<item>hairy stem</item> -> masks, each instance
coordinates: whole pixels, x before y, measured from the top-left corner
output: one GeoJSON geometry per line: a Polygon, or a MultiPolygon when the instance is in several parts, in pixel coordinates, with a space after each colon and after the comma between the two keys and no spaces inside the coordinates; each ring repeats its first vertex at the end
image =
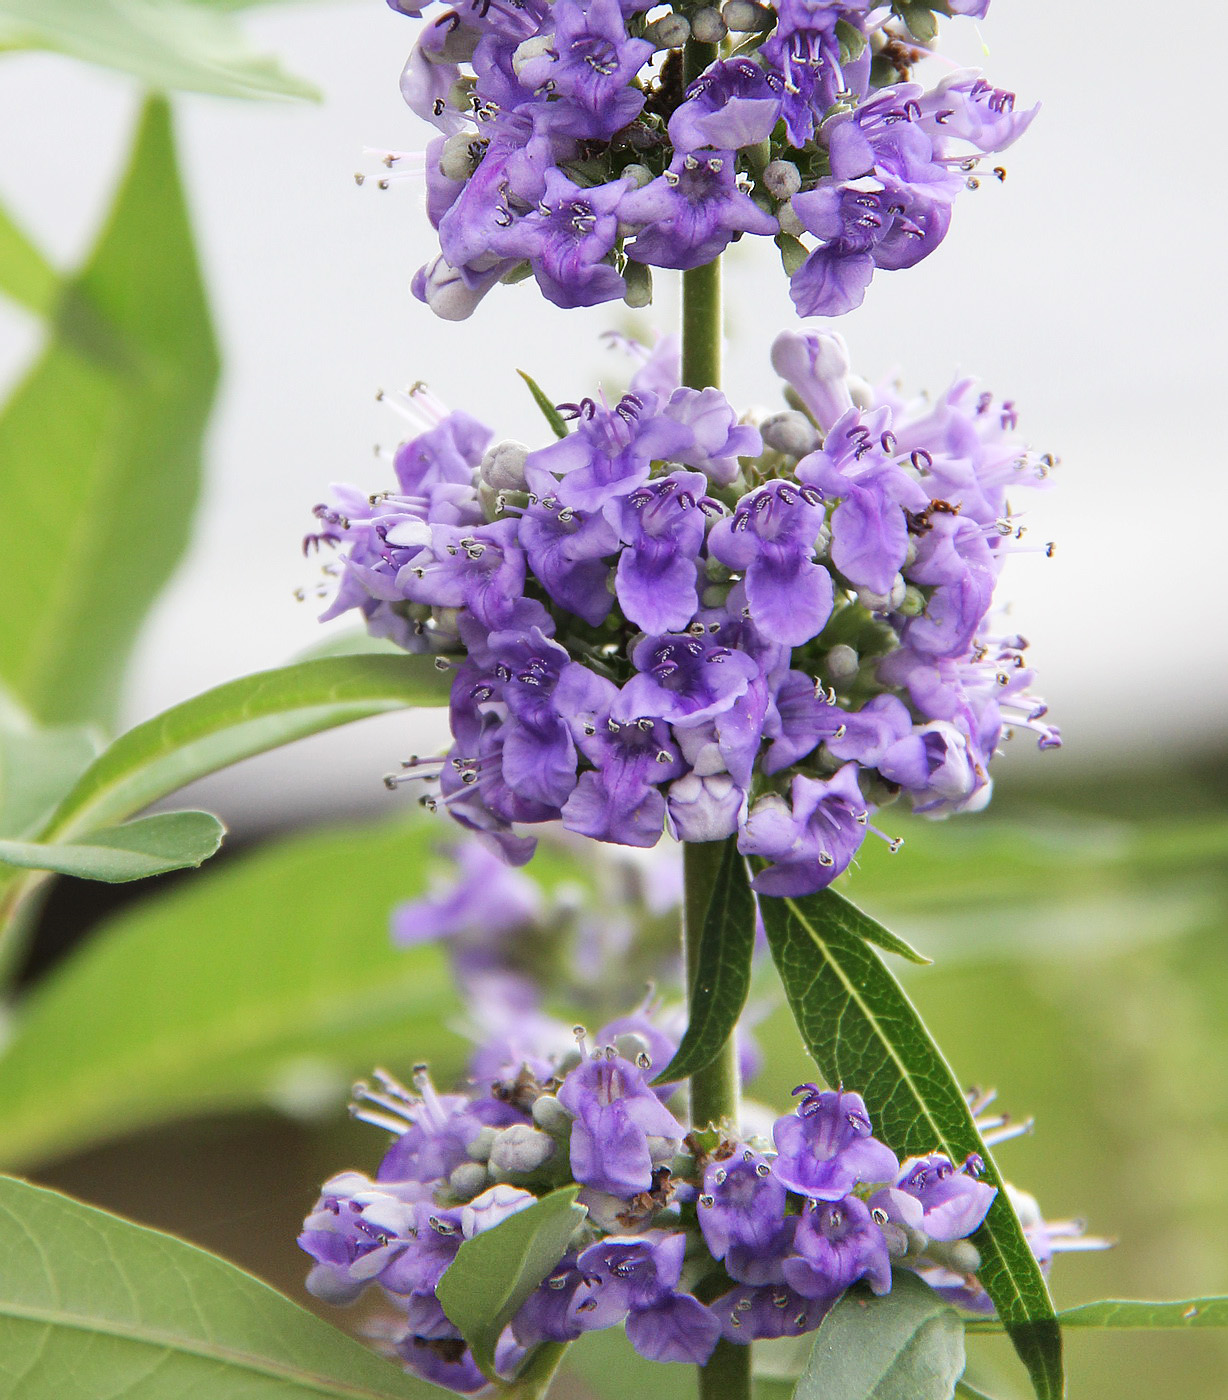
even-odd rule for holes
{"type": "MultiPolygon", "coordinates": [[[[720,259],[682,274],[682,384],[697,389],[720,386],[722,328],[720,259]]],[[[721,842],[688,843],[684,847],[685,884],[683,938],[688,988],[693,984],[699,941],[723,847],[721,842]]],[[[739,1081],[735,1042],[732,1035],[715,1061],[692,1078],[690,1087],[692,1124],[700,1127],[726,1119],[736,1122],[739,1110],[739,1081]]],[[[751,1347],[720,1340],[708,1363],[698,1368],[699,1400],[751,1400],[751,1347]]],[[[688,45],[687,60],[688,81],[716,55],[699,52],[710,46],[688,45]]]]}

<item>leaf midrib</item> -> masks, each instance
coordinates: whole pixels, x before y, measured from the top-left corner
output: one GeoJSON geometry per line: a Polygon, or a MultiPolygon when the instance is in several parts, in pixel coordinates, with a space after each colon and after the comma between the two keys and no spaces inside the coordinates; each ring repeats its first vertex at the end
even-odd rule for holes
{"type": "Polygon", "coordinates": [[[404,1396],[390,1390],[374,1390],[331,1380],[317,1373],[219,1345],[195,1341],[151,1328],[47,1308],[39,1308],[4,1300],[0,1304],[0,1317],[31,1324],[57,1327],[89,1334],[103,1334],[137,1345],[153,1347],[167,1352],[184,1354],[298,1385],[325,1395],[355,1400],[404,1400],[404,1396]]]}

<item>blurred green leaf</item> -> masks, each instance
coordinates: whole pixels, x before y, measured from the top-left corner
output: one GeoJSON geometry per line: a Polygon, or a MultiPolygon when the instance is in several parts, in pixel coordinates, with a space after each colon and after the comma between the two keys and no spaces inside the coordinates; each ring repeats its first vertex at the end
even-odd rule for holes
{"type": "Polygon", "coordinates": [[[0,291],[38,315],[45,315],[52,310],[60,290],[61,276],[4,209],[0,206],[0,291]]]}
{"type": "Polygon", "coordinates": [[[956,1383],[954,1394],[954,1400],[993,1400],[988,1395],[976,1388],[966,1381],[962,1379],[956,1383]]]}
{"type": "Polygon", "coordinates": [[[60,838],[125,818],[192,781],[245,758],[330,728],[398,709],[446,704],[451,678],[437,669],[429,656],[391,656],[350,656],[306,662],[258,673],[223,684],[170,709],[120,736],[86,771],[50,821],[43,839],[60,838]]]}
{"type": "Polygon", "coordinates": [[[389,911],[398,900],[422,893],[440,824],[422,819],[291,838],[216,868],[207,877],[158,894],[100,924],[89,941],[31,994],[14,1015],[11,1039],[0,1061],[0,1159],[21,1167],[160,1120],[213,1110],[272,1103],[305,1111],[340,1110],[354,1077],[403,1049],[404,1063],[436,1059],[445,1075],[461,1065],[463,1044],[447,1027],[457,1008],[444,958],[434,945],[397,950],[388,936],[389,911]]]}
{"type": "Polygon", "coordinates": [[[445,1313],[470,1346],[476,1364],[490,1379],[496,1379],[495,1348],[500,1335],[518,1309],[560,1261],[576,1229],[587,1217],[587,1209],[576,1204],[578,1185],[556,1190],[493,1228],[464,1242],[436,1288],[436,1296],[445,1313]]]}
{"type": "Polygon", "coordinates": [[[755,900],[750,888],[745,859],[738,851],[735,837],[725,840],[701,934],[694,980],[687,998],[689,1019],[686,1032],[670,1064],[654,1079],[654,1084],[677,1082],[707,1067],[719,1055],[745,1007],[750,986],[755,934],[755,900]]]}
{"type": "Polygon", "coordinates": [[[57,844],[0,840],[0,863],[27,869],[53,872],[90,880],[118,883],[141,879],[179,869],[199,866],[219,849],[226,830],[216,816],[199,810],[157,814],[93,833],[86,841],[57,844]]]}
{"type": "MultiPolygon", "coordinates": [[[[828,1084],[841,1084],[862,1094],[883,1139],[902,1157],[940,1151],[957,1163],[976,1152],[987,1162],[986,1179],[1000,1187],[1002,1182],[977,1130],[959,1084],[907,996],[846,915],[847,902],[810,898],[764,898],[760,903],[771,950],[802,1038],[828,1084]]],[[[999,1189],[985,1223],[974,1238],[984,1261],[978,1275],[1001,1316],[1042,1400],[1058,1400],[1064,1392],[1060,1334],[1044,1280],[1004,1190],[999,1189]]]]}
{"type": "Polygon", "coordinates": [[[74,726],[40,729],[0,689],[0,836],[18,838],[34,832],[44,821],[96,755],[100,746],[99,736],[87,727],[74,726]]]}
{"type": "Polygon", "coordinates": [[[697,1370],[694,1366],[649,1362],[635,1353],[621,1326],[583,1334],[568,1350],[562,1369],[565,1376],[575,1377],[582,1387],[578,1395],[595,1400],[625,1400],[629,1397],[643,1396],[647,1400],[697,1400],[697,1370]]]}
{"type": "Polygon", "coordinates": [[[900,1270],[894,1272],[890,1293],[878,1298],[859,1287],[846,1292],[820,1323],[808,1361],[794,1392],[795,1400],[948,1400],[965,1365],[963,1325],[957,1313],[910,1271],[900,1270]]]}
{"type": "Polygon", "coordinates": [[[275,59],[252,50],[241,29],[225,12],[238,6],[189,0],[0,0],[0,46],[10,49],[46,49],[131,74],[155,90],[183,90],[247,98],[287,97],[318,98],[315,87],[285,71],[275,59]]]}
{"type": "MultiPolygon", "coordinates": [[[[1219,1328],[1228,1327],[1228,1295],[1169,1301],[1103,1300],[1064,1310],[1056,1314],[1061,1326],[1104,1330],[1171,1329],[1219,1328]]],[[[969,1330],[990,1332],[1002,1330],[996,1318],[970,1320],[969,1330]]]]}
{"type": "Polygon", "coordinates": [[[147,610],[174,568],[187,541],[198,488],[200,444],[217,377],[217,360],[176,166],[168,107],[157,99],[147,103],[140,120],[130,164],[102,235],[83,273],[63,285],[46,348],[0,414],[0,510],[11,527],[0,565],[0,675],[35,719],[48,724],[111,720],[126,660],[147,610]]]}
{"type": "Polygon", "coordinates": [[[102,1395],[163,1400],[190,1395],[268,1400],[443,1400],[452,1393],[411,1378],[351,1338],[228,1262],[182,1241],[27,1183],[0,1177],[0,1211],[6,1256],[0,1275],[0,1394],[22,1400],[97,1400],[102,1395]]]}

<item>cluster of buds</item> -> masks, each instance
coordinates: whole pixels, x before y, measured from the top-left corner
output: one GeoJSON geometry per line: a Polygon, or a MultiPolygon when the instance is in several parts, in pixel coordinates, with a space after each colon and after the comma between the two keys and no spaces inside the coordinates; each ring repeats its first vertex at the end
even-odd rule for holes
{"type": "Polygon", "coordinates": [[[339,592],[326,618],[357,608],[371,631],[453,669],[450,751],[395,778],[439,782],[428,802],[493,840],[513,864],[528,860],[535,842],[516,827],[559,820],[569,831],[628,846],[654,846],[667,826],[682,841],[716,841],[737,833],[740,851],[759,859],[758,892],[793,895],[818,891],[850,865],[877,808],[903,794],[929,816],[977,808],[990,796],[989,761],[1010,727],[1031,727],[1043,749],[1060,743],[1034,694],[1022,636],[997,634],[991,621],[995,583],[1007,553],[1022,548],[1007,491],[1044,482],[1052,460],[1031,454],[1015,437],[1016,410],[962,380],[937,402],[910,403],[853,379],[839,337],[786,331],[771,351],[793,407],[760,421],[742,421],[721,391],[682,388],[668,341],[642,362],[623,398],[559,406],[575,428],[539,450],[501,441],[464,412],[447,413],[419,389],[407,404],[427,421],[395,454],[396,488],[372,496],[344,487],[315,511],[322,527],[308,543],[338,549],[339,592]]]}
{"type": "MultiPolygon", "coordinates": [[[[1014,94],[991,85],[975,70],[954,71],[928,90],[909,76],[926,49],[899,21],[901,11],[915,30],[932,28],[931,8],[921,3],[876,4],[871,0],[781,0],[769,5],[732,0],[721,10],[694,4],[648,5],[645,0],[470,0],[450,8],[390,0],[394,10],[426,21],[401,79],[402,92],[411,109],[439,130],[426,152],[427,212],[439,235],[441,254],[416,274],[414,293],[445,319],[465,319],[494,284],[534,276],[544,296],[563,308],[620,299],[641,307],[651,299],[651,267],[690,269],[709,263],[743,233],[775,238],[800,314],[836,316],[859,306],[875,270],[912,267],[942,242],[958,191],[978,185],[981,160],[1010,146],[1036,111],[1016,111],[1014,94]],[[694,40],[712,61],[687,83],[682,50],[694,40]]],[[[944,0],[943,12],[983,15],[989,0],[944,0]]]]}
{"type": "Polygon", "coordinates": [[[981,1223],[997,1191],[978,1179],[984,1164],[975,1155],[959,1165],[938,1153],[901,1162],[873,1133],[863,1100],[857,1093],[801,1085],[799,1105],[759,1136],[727,1123],[687,1130],[675,1086],[650,1084],[652,1062],[667,1064],[677,1044],[645,1015],[632,1015],[601,1029],[594,1050],[579,1027],[569,1051],[545,1050],[500,1061],[498,1047],[484,1046],[477,1058],[488,1070],[463,1093],[438,1095],[425,1068],[416,1071],[413,1093],[384,1073],[357,1088],[354,1115],[394,1135],[374,1178],[349,1170],[327,1181],[298,1241],[314,1261],[307,1287],[328,1302],[349,1303],[371,1285],[381,1289],[396,1318],[388,1333],[397,1354],[414,1373],[463,1393],[481,1389],[485,1380],[435,1294],[438,1283],[464,1243],[557,1188],[576,1183],[588,1215],[505,1330],[495,1355],[501,1375],[513,1375],[533,1346],[621,1324],[635,1349],[647,1359],[703,1364],[721,1336],[737,1343],[812,1331],[844,1290],[861,1279],[878,1295],[891,1290],[893,1268],[910,1267],[979,1306],[978,1252],[967,1238],[981,1223]]]}

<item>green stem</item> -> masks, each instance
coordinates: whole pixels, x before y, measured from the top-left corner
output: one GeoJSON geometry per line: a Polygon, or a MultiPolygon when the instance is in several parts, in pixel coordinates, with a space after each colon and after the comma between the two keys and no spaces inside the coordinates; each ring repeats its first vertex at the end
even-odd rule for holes
{"type": "MultiPolygon", "coordinates": [[[[682,274],[682,384],[697,389],[720,386],[722,327],[720,259],[682,274]]],[[[685,844],[684,849],[685,886],[683,936],[688,988],[693,985],[700,938],[724,844],[719,842],[685,844]]],[[[735,1041],[732,1035],[715,1061],[690,1079],[691,1121],[697,1128],[726,1120],[736,1124],[739,1112],[739,1079],[735,1041]]],[[[721,1340],[707,1363],[698,1368],[699,1400],[751,1400],[751,1347],[721,1340]]],[[[685,57],[688,79],[701,70],[716,56],[705,46],[691,44],[685,57]]]]}

